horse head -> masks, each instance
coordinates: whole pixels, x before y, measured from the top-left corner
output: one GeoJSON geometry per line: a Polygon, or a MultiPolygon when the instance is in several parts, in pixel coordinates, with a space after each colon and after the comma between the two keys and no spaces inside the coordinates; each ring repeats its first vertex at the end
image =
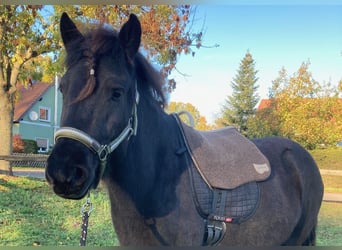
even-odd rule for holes
{"type": "Polygon", "coordinates": [[[55,135],[56,142],[47,162],[46,175],[47,180],[52,186],[55,193],[63,198],[78,199],[84,197],[90,188],[96,188],[106,165],[107,156],[115,150],[115,154],[124,154],[128,141],[132,134],[136,133],[137,125],[136,109],[139,95],[137,89],[137,84],[134,61],[140,45],[141,35],[141,26],[136,16],[132,14],[119,32],[102,27],[91,31],[84,35],[79,31],[71,19],[64,13],[61,18],[60,25],[61,36],[67,53],[66,62],[67,69],[60,83],[60,89],[63,95],[63,105],[60,124],[61,128],[55,135]]]}

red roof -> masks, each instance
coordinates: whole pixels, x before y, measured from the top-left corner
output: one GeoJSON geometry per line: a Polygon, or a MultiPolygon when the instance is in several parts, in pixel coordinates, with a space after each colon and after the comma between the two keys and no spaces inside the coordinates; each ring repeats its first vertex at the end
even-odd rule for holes
{"type": "Polygon", "coordinates": [[[272,100],[270,99],[262,99],[259,104],[259,105],[257,109],[259,111],[265,108],[267,108],[271,106],[271,104],[272,100]]]}
{"type": "Polygon", "coordinates": [[[19,100],[15,103],[14,110],[14,119],[13,117],[14,122],[18,122],[25,114],[43,95],[49,88],[53,86],[53,84],[51,84],[40,82],[36,82],[30,86],[26,86],[26,87],[22,85],[21,84],[17,85],[17,92],[19,95],[19,100]]]}

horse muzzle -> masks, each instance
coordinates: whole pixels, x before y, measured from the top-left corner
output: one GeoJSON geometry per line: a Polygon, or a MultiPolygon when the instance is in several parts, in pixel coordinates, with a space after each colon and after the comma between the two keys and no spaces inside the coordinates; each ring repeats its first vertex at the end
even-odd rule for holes
{"type": "Polygon", "coordinates": [[[134,105],[132,117],[128,121],[127,125],[115,139],[108,144],[104,145],[100,144],[97,140],[81,130],[71,127],[62,127],[55,133],[55,140],[56,144],[48,159],[46,173],[46,179],[53,187],[56,194],[64,198],[77,199],[83,198],[90,188],[96,188],[106,168],[108,155],[112,153],[123,141],[128,140],[132,135],[136,135],[137,129],[137,118],[136,105],[134,105]],[[88,159],[90,155],[92,159],[88,159]]]}
{"type": "Polygon", "coordinates": [[[97,169],[92,167],[97,165],[98,161],[96,155],[95,155],[82,145],[78,145],[78,143],[68,139],[64,139],[56,144],[47,161],[47,165],[45,175],[48,182],[52,187],[54,192],[61,197],[69,199],[80,199],[84,197],[91,188],[93,188],[95,182],[98,182],[96,176],[97,169]]]}

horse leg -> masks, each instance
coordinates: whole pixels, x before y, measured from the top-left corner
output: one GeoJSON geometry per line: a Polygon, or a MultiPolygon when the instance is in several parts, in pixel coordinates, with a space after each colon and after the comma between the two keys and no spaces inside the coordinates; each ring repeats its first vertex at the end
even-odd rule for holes
{"type": "MultiPolygon", "coordinates": [[[[292,246],[297,245],[301,242],[297,242],[299,241],[300,231],[304,230],[303,229],[301,226],[297,225],[297,226],[293,232],[288,240],[281,245],[286,246],[292,246]]],[[[303,246],[314,246],[316,242],[316,225],[315,225],[310,232],[307,238],[300,244],[303,246]]]]}
{"type": "Polygon", "coordinates": [[[310,233],[308,237],[304,242],[302,245],[305,246],[315,246],[316,244],[316,224],[310,233]]]}
{"type": "Polygon", "coordinates": [[[109,181],[106,183],[111,203],[111,210],[114,227],[121,246],[159,246],[162,242],[158,239],[158,235],[163,238],[163,241],[170,245],[189,246],[193,245],[197,246],[201,245],[204,233],[204,224],[203,220],[197,212],[193,200],[192,194],[189,185],[189,178],[188,173],[186,170],[182,175],[176,191],[178,199],[178,206],[166,216],[159,218],[155,218],[156,223],[155,226],[156,233],[153,232],[136,209],[129,196],[115,183],[109,181]]]}
{"type": "Polygon", "coordinates": [[[145,223],[141,215],[139,214],[130,198],[117,184],[113,182],[107,181],[106,183],[111,204],[111,212],[113,225],[120,244],[120,246],[145,246],[147,245],[152,246],[156,246],[160,244],[155,238],[148,227],[145,223]]]}

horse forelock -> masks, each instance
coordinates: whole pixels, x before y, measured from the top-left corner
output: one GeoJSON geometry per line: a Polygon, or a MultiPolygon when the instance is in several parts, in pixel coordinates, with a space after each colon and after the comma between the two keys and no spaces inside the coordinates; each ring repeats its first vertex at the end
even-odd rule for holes
{"type": "Polygon", "coordinates": [[[86,82],[80,92],[76,98],[72,103],[76,103],[87,98],[92,95],[96,86],[96,66],[98,59],[102,56],[106,54],[113,49],[116,43],[112,40],[117,39],[117,33],[113,30],[108,30],[104,28],[100,27],[89,32],[83,37],[86,39],[75,41],[68,53],[66,58],[66,62],[67,68],[70,68],[77,63],[83,59],[88,66],[87,72],[88,77],[86,82]]]}
{"type": "MultiPolygon", "coordinates": [[[[88,66],[88,78],[84,86],[77,97],[74,102],[78,102],[92,95],[95,89],[96,85],[97,70],[97,64],[101,57],[112,54],[119,53],[122,48],[119,40],[117,31],[102,27],[89,31],[85,36],[84,41],[75,41],[73,48],[67,55],[66,64],[68,68],[77,63],[81,60],[85,60],[88,66]]],[[[146,91],[160,106],[164,107],[166,103],[166,98],[164,92],[164,81],[161,75],[145,58],[139,51],[134,60],[136,75],[138,82],[141,86],[141,88],[146,88],[150,91],[146,91]]]]}

